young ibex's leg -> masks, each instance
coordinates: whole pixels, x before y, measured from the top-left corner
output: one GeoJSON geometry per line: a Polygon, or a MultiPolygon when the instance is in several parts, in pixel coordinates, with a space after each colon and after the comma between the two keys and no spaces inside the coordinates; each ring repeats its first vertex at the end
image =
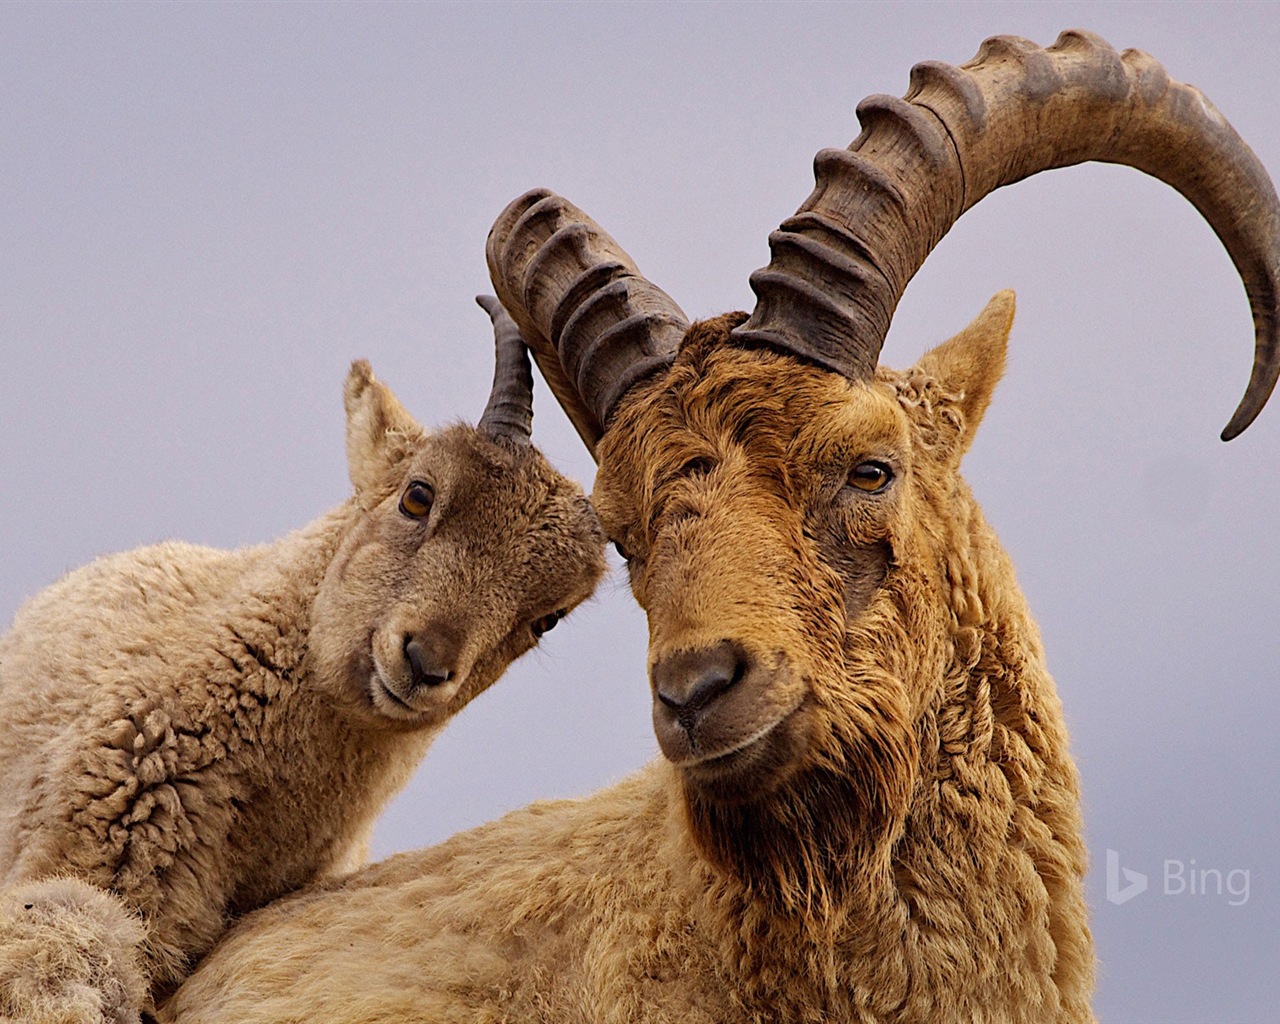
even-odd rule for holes
{"type": "Polygon", "coordinates": [[[0,1021],[27,1024],[138,1024],[141,1010],[149,1005],[148,987],[140,959],[146,937],[144,925],[118,898],[85,882],[67,877],[14,885],[0,894],[0,1021]]]}

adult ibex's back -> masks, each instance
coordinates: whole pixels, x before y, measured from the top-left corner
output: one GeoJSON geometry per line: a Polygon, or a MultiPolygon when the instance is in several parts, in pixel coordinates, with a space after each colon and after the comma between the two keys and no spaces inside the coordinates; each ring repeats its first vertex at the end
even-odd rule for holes
{"type": "Polygon", "coordinates": [[[1265,403],[1277,377],[1277,197],[1259,163],[1200,93],[1169,80],[1150,58],[1071,32],[1046,51],[1018,39],[993,39],[963,68],[921,64],[906,100],[874,97],[859,108],[865,131],[848,150],[820,153],[815,194],[772,237],[773,261],[753,276],[757,309],[689,326],[675,302],[644,279],[620,247],[575,207],[544,190],[521,197],[498,220],[487,247],[493,280],[600,466],[594,496],[602,521],[629,560],[633,592],[648,612],[654,725],[666,761],[587,801],[536,810],[355,878],[341,892],[267,913],[217,956],[175,1005],[195,1019],[277,1019],[325,1008],[327,1019],[387,1019],[408,1006],[430,1019],[645,1020],[867,1021],[1088,1020],[1093,958],[1080,879],[1084,871],[1077,782],[1057,697],[1011,566],[957,471],[1003,367],[1013,296],[999,294],[972,325],[903,373],[876,367],[879,348],[904,285],[958,216],[994,188],[1045,169],[1093,159],[1127,163],[1166,179],[1197,205],[1226,244],[1248,288],[1258,330],[1254,376],[1225,436],[1242,431],[1265,403]],[[380,933],[423,936],[386,969],[350,955],[333,926],[385,916],[380,933]],[[360,1015],[345,1018],[327,995],[361,984],[360,1015]]]}

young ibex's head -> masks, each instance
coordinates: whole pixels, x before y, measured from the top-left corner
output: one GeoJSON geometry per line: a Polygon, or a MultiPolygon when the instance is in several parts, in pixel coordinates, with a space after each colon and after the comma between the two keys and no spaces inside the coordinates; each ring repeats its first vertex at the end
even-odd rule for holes
{"type": "Polygon", "coordinates": [[[364,717],[412,728],[439,724],[495,681],[506,667],[591,593],[604,570],[604,535],[580,486],[558,473],[531,444],[532,384],[527,352],[516,327],[494,299],[480,300],[494,319],[497,359],[493,389],[486,409],[475,429],[460,424],[429,434],[407,413],[387,387],[375,379],[367,362],[353,363],[345,384],[348,463],[359,512],[327,571],[316,600],[310,647],[316,667],[345,691],[346,703],[364,717]]]}
{"type": "MultiPolygon", "coordinates": [[[[877,368],[879,350],[904,286],[957,218],[992,190],[1042,170],[1090,160],[1125,163],[1157,176],[1182,192],[1215,227],[1245,280],[1257,326],[1254,374],[1223,438],[1240,433],[1261,410],[1280,372],[1277,320],[1280,207],[1265,171],[1228,124],[1195,89],[1172,81],[1150,57],[1073,31],[1047,50],[1010,37],[992,39],[962,68],[927,62],[915,68],[907,98],[871,97],[858,107],[864,131],[848,150],[824,150],[816,159],[817,189],[771,238],[772,263],[752,276],[757,309],[690,326],[673,300],[643,278],[626,253],[581,211],[545,190],[529,193],[504,210],[490,236],[487,255],[494,284],[532,346],[545,375],[601,466],[593,496],[603,524],[630,562],[633,590],[649,616],[653,717],[663,753],[679,768],[696,820],[747,823],[732,842],[767,842],[769,828],[802,831],[825,814],[900,817],[916,773],[922,718],[937,704],[947,666],[979,658],[964,630],[983,617],[972,566],[996,555],[971,549],[982,533],[957,468],[1001,372],[1014,301],[1003,292],[967,330],[901,374],[877,368]]],[[[819,860],[841,848],[819,844],[819,860]]]]}

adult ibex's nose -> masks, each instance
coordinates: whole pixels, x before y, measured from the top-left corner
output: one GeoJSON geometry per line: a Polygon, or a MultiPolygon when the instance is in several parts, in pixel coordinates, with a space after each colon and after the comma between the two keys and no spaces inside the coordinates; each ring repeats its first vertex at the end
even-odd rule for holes
{"type": "Polygon", "coordinates": [[[750,667],[749,655],[737,644],[728,640],[723,640],[711,646],[662,656],[652,667],[651,677],[656,699],[655,717],[662,717],[688,731],[692,731],[709,707],[743,679],[750,667]]]}
{"type": "Polygon", "coordinates": [[[447,682],[453,678],[455,670],[454,665],[455,658],[439,644],[425,637],[411,635],[405,638],[404,651],[414,687],[434,687],[447,682]]]}

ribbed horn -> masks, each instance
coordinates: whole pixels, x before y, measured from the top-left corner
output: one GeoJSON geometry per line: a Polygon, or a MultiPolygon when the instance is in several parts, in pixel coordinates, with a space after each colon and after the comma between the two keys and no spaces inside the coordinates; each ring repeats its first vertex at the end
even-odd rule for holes
{"type": "Polygon", "coordinates": [[[670,365],[689,320],[667,294],[645,279],[626,252],[586,214],[562,198],[542,188],[525,194],[505,208],[489,234],[486,255],[494,288],[524,335],[549,385],[592,453],[619,398],[638,381],[670,365]]]}
{"type": "Polygon", "coordinates": [[[993,190],[1044,170],[1092,160],[1129,165],[1166,182],[1194,204],[1223,242],[1244,282],[1256,327],[1254,366],[1246,393],[1222,436],[1226,441],[1242,432],[1264,406],[1280,375],[1280,201],[1262,164],[1211,103],[1196,88],[1173,81],[1152,57],[1132,49],[1121,54],[1090,32],[1068,31],[1048,50],[1013,36],[986,40],[973,60],[959,68],[932,61],[915,66],[906,97],[871,96],[857,107],[862,132],[847,150],[823,150],[815,159],[816,189],[798,212],[770,236],[771,262],[750,278],[759,301],[750,319],[733,332],[739,342],[780,348],[853,378],[867,379],[874,370],[894,310],[909,280],[959,216],[993,190]]]}
{"type": "Polygon", "coordinates": [[[495,296],[479,295],[475,300],[489,315],[493,325],[495,340],[495,368],[492,388],[486,407],[476,428],[494,438],[506,439],[516,444],[530,445],[533,415],[532,400],[533,380],[528,350],[517,326],[495,296]]]}

